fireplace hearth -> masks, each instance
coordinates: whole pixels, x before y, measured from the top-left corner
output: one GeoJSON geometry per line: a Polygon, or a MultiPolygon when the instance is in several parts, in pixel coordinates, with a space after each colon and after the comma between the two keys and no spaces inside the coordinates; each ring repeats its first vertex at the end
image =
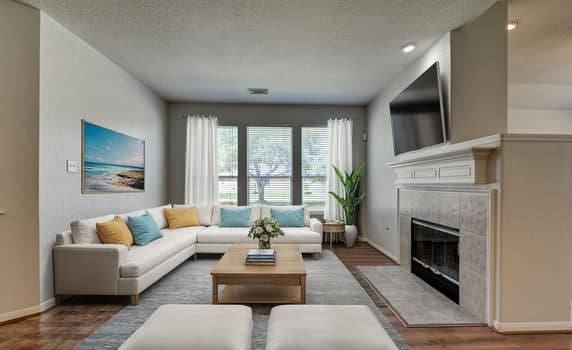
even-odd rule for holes
{"type": "Polygon", "coordinates": [[[423,220],[411,218],[411,272],[419,277],[449,298],[455,302],[459,303],[459,233],[459,229],[453,228],[423,220]]]}

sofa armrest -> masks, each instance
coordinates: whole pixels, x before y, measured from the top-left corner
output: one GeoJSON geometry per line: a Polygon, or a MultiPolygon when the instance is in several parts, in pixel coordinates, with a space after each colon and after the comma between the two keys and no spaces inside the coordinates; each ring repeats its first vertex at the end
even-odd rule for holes
{"type": "Polygon", "coordinates": [[[319,220],[315,218],[311,218],[310,221],[310,228],[313,232],[317,232],[318,233],[323,234],[323,226],[320,220],[319,220]]]}
{"type": "Polygon", "coordinates": [[[128,250],[126,246],[117,244],[69,244],[53,247],[54,266],[55,295],[117,295],[117,290],[118,280],[120,276],[119,271],[120,266],[126,262],[128,250]]]}

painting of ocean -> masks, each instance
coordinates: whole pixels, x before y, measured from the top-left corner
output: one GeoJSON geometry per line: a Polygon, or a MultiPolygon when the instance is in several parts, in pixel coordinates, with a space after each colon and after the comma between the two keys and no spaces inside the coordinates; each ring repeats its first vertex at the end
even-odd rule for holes
{"type": "Polygon", "coordinates": [[[144,141],[83,121],[83,193],[135,192],[145,190],[145,145],[144,141]]]}

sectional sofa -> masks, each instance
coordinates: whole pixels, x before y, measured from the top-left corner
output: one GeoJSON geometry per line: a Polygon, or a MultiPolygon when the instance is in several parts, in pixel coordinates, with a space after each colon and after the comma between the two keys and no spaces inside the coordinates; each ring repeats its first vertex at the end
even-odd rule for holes
{"type": "MultiPolygon", "coordinates": [[[[121,214],[108,215],[74,221],[70,225],[71,230],[58,234],[53,252],[56,303],[61,302],[62,296],[77,295],[131,295],[131,303],[138,304],[139,294],[181,263],[198,253],[224,253],[231,244],[251,242],[247,236],[248,227],[219,227],[221,206],[197,206],[200,225],[170,230],[163,209],[172,206],[168,205],[121,214]],[[95,224],[111,220],[117,215],[126,220],[128,216],[137,216],[149,212],[160,227],[163,237],[143,246],[133,246],[128,249],[125,245],[100,243],[95,224]]],[[[272,244],[290,243],[300,245],[301,253],[312,253],[318,259],[322,248],[322,223],[314,218],[310,219],[308,211],[305,207],[304,214],[305,227],[282,227],[285,235],[272,241],[272,244]]],[[[251,223],[258,218],[269,216],[272,207],[253,205],[251,209],[251,223]]]]}

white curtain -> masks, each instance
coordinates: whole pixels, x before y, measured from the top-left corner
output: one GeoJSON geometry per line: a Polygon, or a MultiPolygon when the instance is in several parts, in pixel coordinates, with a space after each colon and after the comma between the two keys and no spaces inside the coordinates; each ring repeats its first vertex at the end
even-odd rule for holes
{"type": "Polygon", "coordinates": [[[187,116],[186,153],[185,194],[185,203],[196,205],[214,205],[218,200],[217,150],[217,117],[213,116],[187,116]]]}
{"type": "MultiPolygon", "coordinates": [[[[351,119],[330,119],[328,122],[328,164],[326,181],[328,191],[332,191],[340,195],[344,195],[343,187],[336,175],[332,165],[334,165],[343,171],[351,172],[352,168],[352,144],[353,122],[351,119]]],[[[344,213],[342,208],[336,200],[329,194],[326,201],[324,216],[324,220],[344,220],[344,213]]]]}

